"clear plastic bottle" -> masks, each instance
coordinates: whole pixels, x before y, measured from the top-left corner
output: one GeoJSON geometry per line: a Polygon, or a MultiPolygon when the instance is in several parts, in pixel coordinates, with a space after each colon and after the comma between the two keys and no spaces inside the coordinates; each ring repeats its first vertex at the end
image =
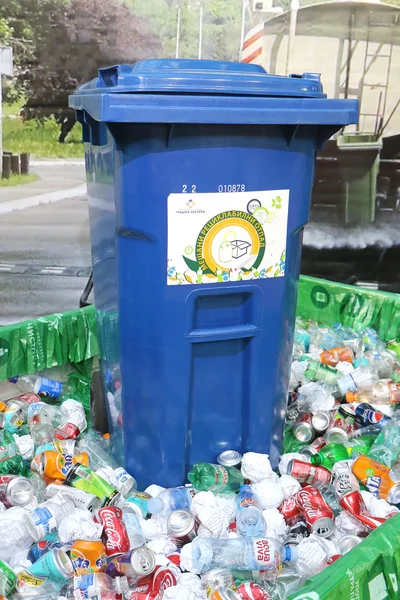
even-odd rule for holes
{"type": "Polygon", "coordinates": [[[350,403],[352,402],[361,403],[368,403],[374,405],[395,405],[400,403],[400,385],[396,384],[389,380],[382,380],[375,384],[357,392],[348,392],[346,395],[346,401],[350,403]]]}
{"type": "Polygon", "coordinates": [[[80,436],[77,446],[78,450],[87,452],[89,454],[90,464],[90,468],[95,471],[101,468],[108,467],[115,469],[119,467],[109,450],[109,445],[101,434],[93,430],[92,430],[80,436]]]}
{"type": "Polygon", "coordinates": [[[180,486],[182,487],[171,488],[161,491],[157,497],[153,498],[148,501],[148,511],[153,514],[160,513],[168,513],[178,509],[190,509],[192,502],[192,500],[196,492],[193,486],[180,486]]]}
{"type": "Polygon", "coordinates": [[[329,505],[334,513],[335,516],[339,515],[342,509],[340,507],[337,498],[335,486],[330,483],[317,481],[313,483],[314,487],[317,487],[321,492],[325,500],[329,505]]]}
{"type": "Polygon", "coordinates": [[[365,356],[369,361],[370,366],[375,369],[378,374],[379,378],[384,379],[390,378],[397,364],[398,358],[392,351],[383,349],[378,352],[376,351],[369,351],[365,353],[365,356]]]}
{"type": "Polygon", "coordinates": [[[184,569],[194,573],[201,574],[216,568],[222,568],[246,570],[267,570],[278,573],[282,567],[282,562],[296,560],[296,549],[291,546],[285,546],[275,539],[271,538],[253,538],[241,537],[230,539],[225,539],[197,537],[194,541],[184,546],[181,551],[181,564],[184,569]]]}
{"type": "Polygon", "coordinates": [[[32,392],[39,395],[52,398],[58,398],[59,400],[71,398],[72,389],[71,386],[66,383],[62,383],[58,381],[37,375],[36,373],[31,375],[26,375],[10,378],[9,381],[15,384],[20,393],[27,393],[32,392]]]}
{"type": "Polygon", "coordinates": [[[400,419],[393,419],[385,424],[382,430],[376,438],[368,453],[368,457],[391,468],[395,473],[398,479],[400,479],[400,419]]]}
{"type": "Polygon", "coordinates": [[[354,392],[371,386],[379,381],[379,377],[374,368],[362,365],[354,370],[350,373],[338,379],[337,384],[342,395],[344,395],[348,392],[354,392]]]}
{"type": "Polygon", "coordinates": [[[130,550],[147,545],[146,544],[146,539],[143,533],[137,513],[137,511],[132,508],[126,503],[123,508],[123,519],[128,535],[130,542],[130,550]]]}
{"type": "Polygon", "coordinates": [[[4,413],[4,428],[13,433],[18,433],[23,425],[25,424],[27,417],[28,404],[24,401],[19,399],[13,399],[8,402],[7,407],[4,413]]]}
{"type": "Polygon", "coordinates": [[[58,407],[48,405],[41,402],[31,404],[28,408],[27,419],[30,432],[35,444],[35,447],[51,442],[55,439],[55,429],[53,422],[57,423],[60,417],[58,407]]]}
{"type": "Polygon", "coordinates": [[[49,533],[56,530],[62,520],[67,517],[76,512],[76,508],[71,499],[60,496],[54,496],[54,497],[41,504],[27,515],[26,524],[31,535],[36,542],[49,533]]]}
{"type": "Polygon", "coordinates": [[[129,591],[128,581],[126,577],[118,577],[113,579],[105,573],[94,573],[74,578],[74,596],[75,600],[115,600],[129,591]]]}
{"type": "Polygon", "coordinates": [[[238,532],[241,536],[263,538],[266,534],[266,523],[256,495],[252,490],[251,485],[242,485],[236,497],[236,522],[237,534],[238,532]]]}
{"type": "Polygon", "coordinates": [[[130,475],[126,471],[123,467],[119,466],[110,451],[109,444],[99,432],[92,430],[80,436],[77,446],[78,451],[82,452],[84,451],[88,453],[90,467],[94,472],[105,467],[110,467],[114,470],[114,474],[117,480],[117,489],[124,497],[128,496],[131,492],[137,488],[136,480],[130,475]]]}

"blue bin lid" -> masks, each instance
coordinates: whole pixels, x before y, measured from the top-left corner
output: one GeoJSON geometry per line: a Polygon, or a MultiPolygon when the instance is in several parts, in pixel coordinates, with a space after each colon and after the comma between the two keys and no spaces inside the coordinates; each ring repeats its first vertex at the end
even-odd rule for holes
{"type": "Polygon", "coordinates": [[[77,94],[112,93],[181,93],[253,96],[298,97],[326,98],[318,73],[305,73],[301,75],[278,76],[268,74],[261,66],[249,64],[223,61],[184,59],[156,59],[141,61],[133,65],[122,64],[100,69],[98,78],[78,88],[77,94]]]}
{"type": "Polygon", "coordinates": [[[134,65],[118,65],[100,69],[98,78],[80,86],[69,99],[69,106],[83,113],[78,117],[82,122],[92,119],[99,122],[150,123],[176,123],[242,124],[321,125],[326,129],[318,135],[330,137],[340,126],[358,122],[358,100],[326,99],[318,73],[306,73],[299,75],[281,76],[268,74],[261,66],[235,62],[182,59],[157,59],[138,62],[134,65]]]}

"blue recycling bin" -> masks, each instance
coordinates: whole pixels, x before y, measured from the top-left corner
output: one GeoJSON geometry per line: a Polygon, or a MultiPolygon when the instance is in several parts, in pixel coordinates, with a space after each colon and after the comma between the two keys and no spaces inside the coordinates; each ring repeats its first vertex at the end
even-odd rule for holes
{"type": "Polygon", "coordinates": [[[118,353],[111,342],[101,349],[112,442],[141,488],[155,482],[165,486],[183,485],[188,470],[196,461],[215,462],[218,454],[227,449],[268,453],[276,466],[281,448],[293,336],[303,229],[308,219],[316,150],[343,125],[357,122],[358,101],[325,98],[319,74],[308,73],[286,77],[269,75],[260,66],[225,62],[164,59],[99,69],[98,78],[80,87],[69,100],[83,126],[89,201],[95,303],[101,328],[100,339],[118,335],[118,353]]]}

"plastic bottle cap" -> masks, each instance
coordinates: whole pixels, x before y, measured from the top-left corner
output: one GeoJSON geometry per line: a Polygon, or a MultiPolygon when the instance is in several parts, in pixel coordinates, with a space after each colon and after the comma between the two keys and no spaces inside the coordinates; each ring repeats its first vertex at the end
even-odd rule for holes
{"type": "Polygon", "coordinates": [[[296,561],[298,557],[298,553],[296,547],[292,545],[286,545],[283,547],[283,551],[282,555],[283,561],[296,561]]]}
{"type": "Polygon", "coordinates": [[[153,514],[160,513],[163,509],[163,502],[161,499],[157,498],[153,498],[148,501],[148,511],[153,514]]]}
{"type": "Polygon", "coordinates": [[[353,392],[347,392],[346,395],[346,402],[351,403],[355,401],[355,393],[353,392]]]}
{"type": "Polygon", "coordinates": [[[316,454],[311,456],[310,459],[311,464],[316,465],[321,465],[322,461],[318,453],[316,454]]]}

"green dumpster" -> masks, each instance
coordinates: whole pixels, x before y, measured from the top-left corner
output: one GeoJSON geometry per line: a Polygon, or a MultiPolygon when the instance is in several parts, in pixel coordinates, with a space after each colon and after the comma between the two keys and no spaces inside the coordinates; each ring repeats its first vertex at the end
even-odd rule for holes
{"type": "Polygon", "coordinates": [[[369,224],[375,222],[375,214],[377,183],[379,168],[379,156],[382,145],[382,140],[377,138],[376,134],[358,133],[340,135],[337,139],[337,146],[340,151],[340,157],[338,165],[340,176],[344,186],[345,206],[345,223],[355,225],[369,224]]]}

